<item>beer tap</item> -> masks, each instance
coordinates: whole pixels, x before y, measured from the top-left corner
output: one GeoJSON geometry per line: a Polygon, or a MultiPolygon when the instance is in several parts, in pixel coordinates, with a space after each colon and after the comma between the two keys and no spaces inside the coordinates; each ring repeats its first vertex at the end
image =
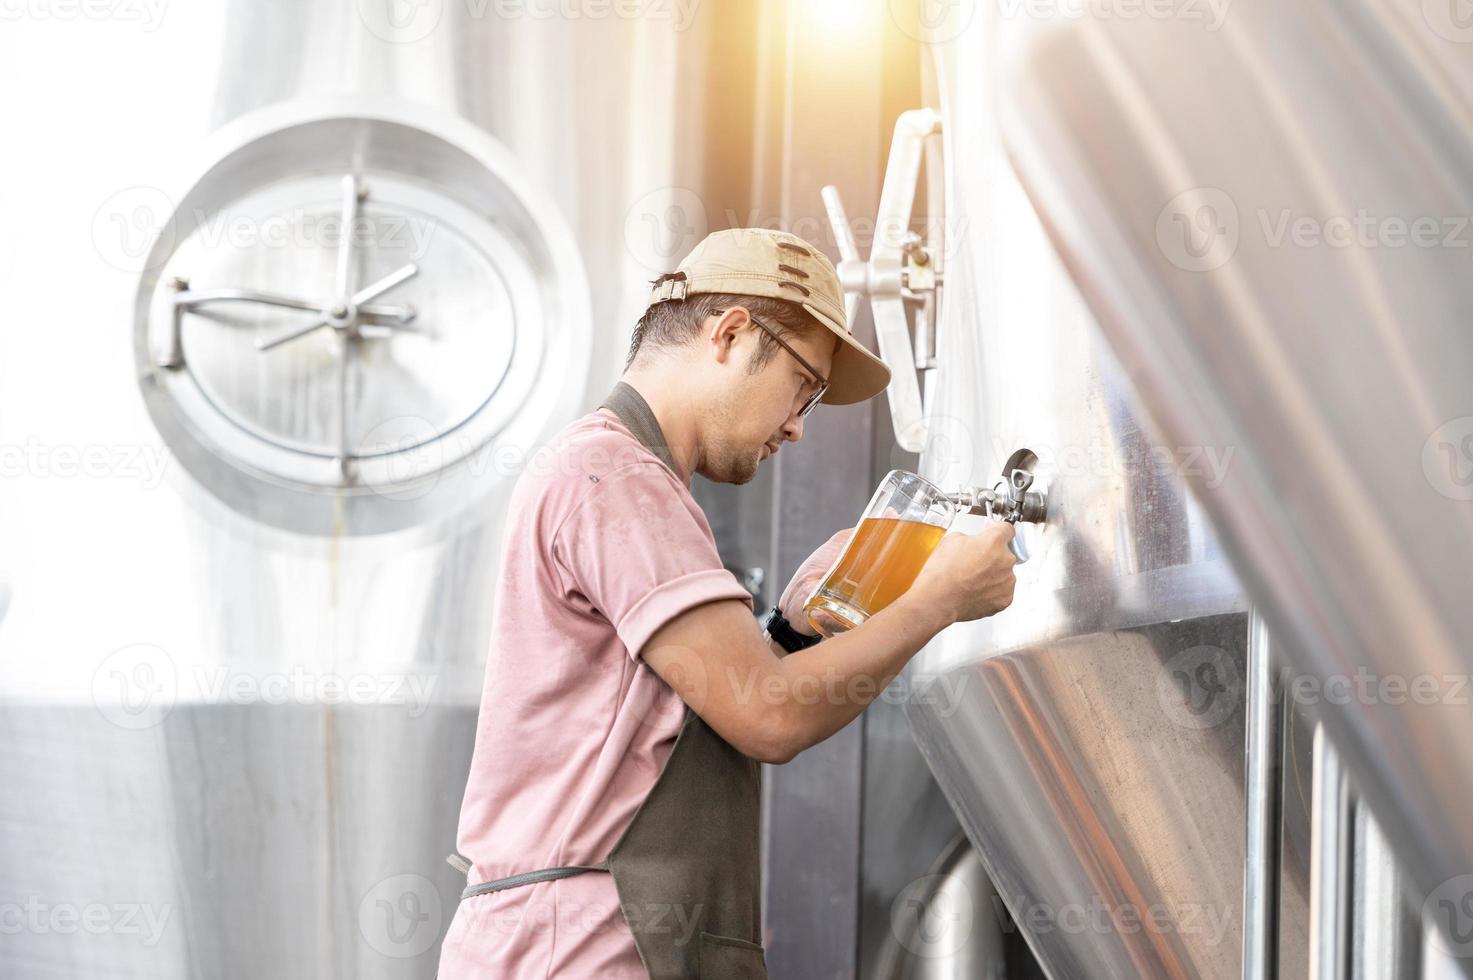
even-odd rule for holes
{"type": "MultiPolygon", "coordinates": [[[[1030,450],[1020,449],[1011,456],[1003,468],[1002,478],[990,488],[972,487],[946,494],[947,498],[961,510],[973,514],[981,514],[1015,524],[1019,522],[1042,523],[1047,519],[1047,498],[1043,492],[1032,490],[1034,475],[1031,468],[1037,463],[1037,457],[1030,450]]],[[[1029,559],[1020,538],[1015,535],[1008,547],[1021,564],[1029,559]]]]}

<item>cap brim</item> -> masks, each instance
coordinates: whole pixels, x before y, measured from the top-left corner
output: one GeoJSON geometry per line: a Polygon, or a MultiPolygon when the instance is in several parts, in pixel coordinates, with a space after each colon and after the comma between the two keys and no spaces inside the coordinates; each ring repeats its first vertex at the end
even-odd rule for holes
{"type": "Polygon", "coordinates": [[[822,400],[826,404],[843,405],[864,401],[884,391],[888,386],[891,376],[890,368],[829,316],[811,304],[803,303],[804,309],[843,341],[833,358],[829,376],[829,386],[822,400]]]}

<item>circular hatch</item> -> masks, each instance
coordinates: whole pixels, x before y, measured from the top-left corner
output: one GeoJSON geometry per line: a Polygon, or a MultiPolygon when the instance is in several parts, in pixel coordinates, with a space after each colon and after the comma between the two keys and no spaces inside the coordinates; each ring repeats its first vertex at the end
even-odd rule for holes
{"type": "Polygon", "coordinates": [[[135,350],[148,409],[178,460],[209,491],[252,517],[305,533],[384,533],[447,517],[513,473],[490,462],[500,445],[529,452],[547,422],[568,418],[587,384],[589,324],[586,278],[575,245],[555,211],[523,182],[506,150],[471,123],[427,109],[365,109],[336,102],[311,108],[273,107],[244,117],[219,132],[204,172],[183,197],[150,253],[137,301],[135,350]]]}

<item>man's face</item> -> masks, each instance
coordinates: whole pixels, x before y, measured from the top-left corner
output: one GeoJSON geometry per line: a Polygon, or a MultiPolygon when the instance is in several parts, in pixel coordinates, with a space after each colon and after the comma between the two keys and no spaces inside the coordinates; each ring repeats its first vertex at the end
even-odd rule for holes
{"type": "MultiPolygon", "coordinates": [[[[698,471],[714,482],[744,484],[754,479],[760,463],[778,451],[784,443],[801,439],[804,421],[796,413],[808,395],[816,389],[818,381],[797,359],[777,344],[769,361],[754,373],[748,373],[764,333],[751,319],[747,311],[739,306],[708,318],[703,331],[703,384],[709,384],[713,397],[707,402],[710,407],[703,422],[703,462],[698,471]]],[[[815,329],[783,339],[822,375],[828,378],[840,339],[827,330],[815,329]]]]}

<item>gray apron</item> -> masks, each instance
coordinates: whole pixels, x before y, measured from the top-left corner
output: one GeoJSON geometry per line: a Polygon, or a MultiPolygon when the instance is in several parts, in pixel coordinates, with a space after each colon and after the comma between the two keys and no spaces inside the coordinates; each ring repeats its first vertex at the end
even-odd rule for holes
{"type": "MultiPolygon", "coordinates": [[[[496,891],[584,873],[610,873],[642,960],[652,980],[691,978],[702,980],[767,980],[761,936],[759,829],[761,764],[742,756],[688,707],[677,740],[655,784],[607,858],[593,865],[543,869],[466,887],[461,900],[496,891]]],[[[635,389],[621,380],[601,405],[615,412],[639,441],[679,475],[653,412],[635,389]]]]}

